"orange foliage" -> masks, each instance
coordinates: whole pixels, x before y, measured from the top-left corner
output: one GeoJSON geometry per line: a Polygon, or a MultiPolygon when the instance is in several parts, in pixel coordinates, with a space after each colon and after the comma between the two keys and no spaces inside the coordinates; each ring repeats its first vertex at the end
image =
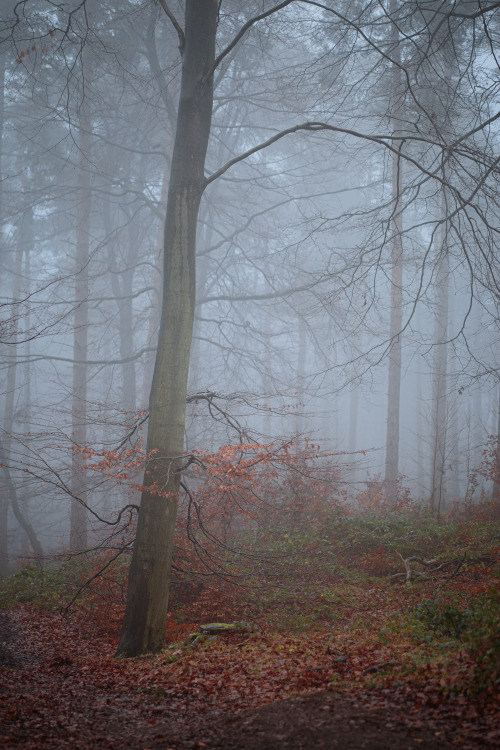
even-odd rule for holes
{"type": "Polygon", "coordinates": [[[400,475],[398,479],[397,496],[396,503],[388,499],[386,490],[386,486],[380,475],[376,475],[371,481],[366,482],[366,488],[359,493],[355,498],[354,506],[358,511],[365,512],[377,512],[384,513],[404,510],[409,508],[415,503],[411,496],[409,488],[403,485],[404,476],[400,475]]]}

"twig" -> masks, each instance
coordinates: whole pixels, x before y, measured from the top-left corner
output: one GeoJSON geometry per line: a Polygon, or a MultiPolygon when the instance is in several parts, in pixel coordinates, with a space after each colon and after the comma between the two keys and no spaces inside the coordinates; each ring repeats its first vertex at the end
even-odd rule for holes
{"type": "Polygon", "coordinates": [[[84,589],[90,586],[91,582],[101,575],[129,546],[129,542],[128,544],[122,546],[114,556],[96,573],[81,585],[75,594],[67,605],[62,609],[64,616],[68,611],[69,609],[79,596],[84,589]]]}

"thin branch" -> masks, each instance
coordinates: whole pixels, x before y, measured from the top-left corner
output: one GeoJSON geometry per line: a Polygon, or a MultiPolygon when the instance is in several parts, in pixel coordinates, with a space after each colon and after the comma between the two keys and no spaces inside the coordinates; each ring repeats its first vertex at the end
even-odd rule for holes
{"type": "MultiPolygon", "coordinates": [[[[290,4],[293,0],[284,0],[284,1],[265,12],[252,18],[243,25],[240,30],[224,50],[216,58],[212,68],[205,76],[203,80],[203,85],[209,79],[222,61],[234,48],[249,29],[257,22],[271,15],[290,4]]],[[[160,0],[161,3],[163,8],[163,0],[160,0]]]]}
{"type": "Polygon", "coordinates": [[[169,8],[165,0],[159,0],[161,6],[164,11],[170,20],[176,31],[179,39],[179,49],[181,56],[184,50],[185,44],[185,37],[184,32],[182,28],[169,8]]]}
{"type": "Polygon", "coordinates": [[[67,614],[68,610],[80,595],[84,589],[89,587],[93,580],[99,577],[126,549],[130,547],[130,542],[128,542],[121,547],[115,555],[111,558],[93,575],[80,586],[68,604],[63,608],[63,614],[67,614]]]}

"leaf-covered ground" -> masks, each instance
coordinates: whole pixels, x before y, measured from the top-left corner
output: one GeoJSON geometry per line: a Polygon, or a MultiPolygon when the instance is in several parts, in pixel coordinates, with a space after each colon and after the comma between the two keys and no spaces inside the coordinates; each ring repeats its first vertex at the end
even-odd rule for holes
{"type": "Polygon", "coordinates": [[[2,582],[0,620],[0,747],[5,748],[135,748],[139,750],[227,749],[366,748],[500,748],[500,619],[498,526],[424,529],[368,518],[345,523],[335,541],[317,536],[303,541],[285,534],[276,548],[285,564],[273,568],[273,584],[234,595],[235,589],[177,583],[167,624],[167,646],[160,654],[126,660],[114,660],[123,605],[126,565],[99,582],[63,616],[62,605],[72,598],[78,578],[89,574],[76,567],[37,571],[33,566],[2,582]],[[245,619],[250,625],[244,632],[225,634],[187,646],[187,636],[204,623],[245,619]],[[439,556],[448,563],[406,585],[398,573],[405,571],[402,555],[439,556]]]}
{"type": "Polygon", "coordinates": [[[447,747],[500,747],[500,709],[494,693],[475,701],[458,689],[449,691],[455,679],[457,686],[470,668],[466,655],[460,652],[452,665],[428,662],[404,640],[383,646],[367,629],[338,628],[333,642],[329,631],[311,632],[293,636],[257,629],[247,635],[231,634],[188,648],[180,643],[155,656],[123,661],[113,659],[116,640],[95,630],[90,619],[77,614],[64,618],[55,613],[44,613],[35,607],[24,606],[2,613],[1,723],[0,741],[3,748],[186,748],[248,748],[365,747],[370,748],[447,747]]]}

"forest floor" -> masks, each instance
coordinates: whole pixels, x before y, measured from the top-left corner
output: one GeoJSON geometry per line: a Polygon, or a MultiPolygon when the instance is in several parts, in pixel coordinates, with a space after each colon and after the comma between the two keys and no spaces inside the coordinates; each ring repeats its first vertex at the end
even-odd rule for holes
{"type": "Polygon", "coordinates": [[[465,653],[459,652],[452,665],[418,659],[404,641],[383,647],[368,630],[339,632],[332,650],[328,632],[311,632],[297,636],[257,630],[248,635],[230,634],[201,645],[171,647],[159,655],[124,661],[112,658],[117,641],[96,631],[89,620],[81,615],[59,616],[27,605],[0,612],[0,712],[0,745],[5,748],[133,748],[139,750],[181,750],[185,748],[269,749],[316,748],[369,748],[378,749],[500,747],[500,703],[493,693],[474,701],[460,687],[460,680],[470,667],[465,653]],[[410,675],[401,668],[413,658],[417,665],[410,675]],[[458,687],[451,689],[456,678],[458,687]]]}
{"type": "Polygon", "coordinates": [[[87,632],[84,622],[75,617],[68,621],[27,607],[1,614],[2,666],[0,742],[3,748],[138,748],[165,749],[198,748],[374,748],[400,750],[415,747],[430,748],[489,746],[500,740],[498,718],[490,709],[483,714],[459,696],[443,702],[438,685],[428,682],[368,689],[359,679],[365,669],[380,661],[380,653],[359,653],[355,648],[343,670],[326,651],[327,640],[306,638],[302,647],[299,639],[251,636],[241,644],[241,636],[230,635],[209,650],[194,652],[176,662],[159,655],[126,662],[113,660],[113,645],[87,632]],[[326,689],[334,671],[359,678],[350,691],[326,689]]]}
{"type": "MultiPolygon", "coordinates": [[[[411,586],[393,574],[404,569],[402,559],[392,553],[385,526],[385,548],[377,541],[355,546],[362,527],[357,520],[348,543],[335,551],[335,565],[326,566],[323,551],[315,558],[311,546],[300,554],[279,585],[237,594],[215,582],[212,587],[174,586],[167,628],[167,646],[159,654],[124,660],[114,659],[123,609],[123,578],[107,586],[99,585],[65,613],[59,572],[38,571],[32,566],[5,580],[0,591],[0,747],[9,749],[94,748],[149,750],[225,750],[327,748],[408,750],[412,748],[500,748],[500,619],[498,527],[466,527],[469,560],[462,556],[434,574],[418,577],[411,586]],[[242,630],[188,644],[188,636],[204,622],[246,620],[242,630]]],[[[435,537],[425,536],[425,545],[445,548],[445,533],[463,550],[466,537],[439,527],[435,537]]],[[[401,535],[398,529],[395,543],[401,548],[401,535]]]]}

